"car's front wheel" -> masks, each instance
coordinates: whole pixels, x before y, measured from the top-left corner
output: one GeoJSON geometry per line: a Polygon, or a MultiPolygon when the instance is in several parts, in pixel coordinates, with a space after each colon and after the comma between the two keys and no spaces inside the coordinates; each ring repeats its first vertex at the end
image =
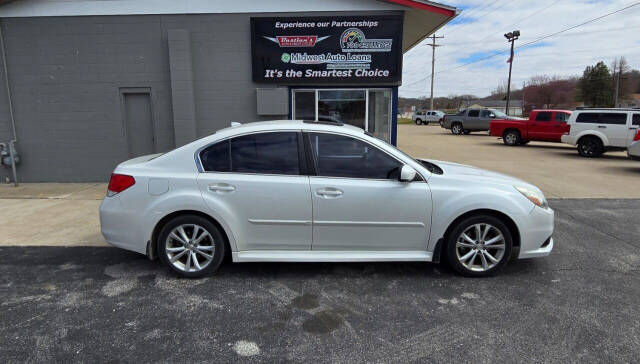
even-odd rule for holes
{"type": "Polygon", "coordinates": [[[494,216],[482,214],[469,217],[456,224],[447,236],[447,260],[452,268],[463,276],[474,277],[483,277],[491,275],[503,268],[510,258],[513,243],[510,231],[502,221],[494,216]]]}
{"type": "Polygon", "coordinates": [[[170,270],[179,275],[190,278],[197,278],[205,276],[217,270],[222,262],[225,255],[225,246],[223,234],[212,222],[200,216],[192,215],[183,215],[170,220],[164,226],[159,235],[157,243],[157,252],[163,262],[170,270]]]}

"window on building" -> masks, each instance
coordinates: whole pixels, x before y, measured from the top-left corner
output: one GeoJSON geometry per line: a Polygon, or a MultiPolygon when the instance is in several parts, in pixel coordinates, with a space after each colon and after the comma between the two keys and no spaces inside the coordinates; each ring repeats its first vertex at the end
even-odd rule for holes
{"type": "Polygon", "coordinates": [[[310,133],[309,135],[316,164],[316,173],[320,176],[377,179],[398,179],[402,164],[394,158],[377,148],[360,140],[350,137],[340,135],[323,133],[310,133]]]}

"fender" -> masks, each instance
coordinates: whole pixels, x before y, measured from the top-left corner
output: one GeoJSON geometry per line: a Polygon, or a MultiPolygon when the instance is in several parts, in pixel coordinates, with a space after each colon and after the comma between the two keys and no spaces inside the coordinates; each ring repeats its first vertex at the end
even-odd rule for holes
{"type": "Polygon", "coordinates": [[[459,217],[469,212],[476,210],[493,210],[509,217],[516,225],[520,231],[518,223],[522,217],[531,213],[534,207],[532,203],[523,203],[522,199],[527,199],[514,189],[514,191],[505,191],[501,195],[486,193],[477,194],[477,191],[456,190],[440,191],[440,193],[432,193],[434,200],[433,204],[434,208],[432,220],[432,229],[427,248],[427,251],[433,251],[438,240],[444,237],[446,231],[453,221],[459,217]]]}
{"type": "Polygon", "coordinates": [[[581,132],[576,136],[575,140],[575,144],[577,144],[580,139],[581,138],[588,135],[592,135],[598,137],[602,142],[604,147],[605,146],[606,147],[610,145],[610,143],[606,135],[603,133],[597,130],[586,130],[581,132]]]}

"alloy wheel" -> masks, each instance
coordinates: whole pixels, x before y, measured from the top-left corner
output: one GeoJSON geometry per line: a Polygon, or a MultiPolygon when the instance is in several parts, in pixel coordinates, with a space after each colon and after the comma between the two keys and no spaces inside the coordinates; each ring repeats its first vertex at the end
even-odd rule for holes
{"type": "Polygon", "coordinates": [[[584,155],[591,156],[596,154],[597,144],[593,139],[589,138],[588,139],[584,141],[580,144],[580,148],[583,154],[584,155]]]}
{"type": "Polygon", "coordinates": [[[169,262],[177,269],[184,272],[197,272],[207,267],[213,259],[215,251],[214,241],[210,233],[203,227],[196,224],[183,224],[174,228],[168,236],[165,242],[165,250],[169,262]]]}
{"type": "Polygon", "coordinates": [[[460,134],[462,133],[462,129],[460,125],[458,124],[456,124],[452,126],[452,130],[453,134],[460,134]]]}
{"type": "Polygon", "coordinates": [[[479,272],[484,272],[489,270],[499,264],[504,257],[505,249],[505,238],[501,231],[493,225],[485,223],[478,223],[470,226],[463,231],[456,240],[456,254],[459,261],[464,267],[472,271],[479,272]]]}
{"type": "Polygon", "coordinates": [[[515,133],[511,132],[505,135],[505,141],[510,145],[515,145],[517,142],[517,136],[515,133]]]}

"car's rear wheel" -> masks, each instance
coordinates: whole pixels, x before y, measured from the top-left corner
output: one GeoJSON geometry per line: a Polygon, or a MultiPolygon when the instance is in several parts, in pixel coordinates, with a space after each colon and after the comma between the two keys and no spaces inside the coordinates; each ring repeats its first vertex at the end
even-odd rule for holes
{"type": "Polygon", "coordinates": [[[457,135],[461,135],[464,131],[463,127],[461,123],[454,123],[453,125],[452,123],[451,130],[452,134],[457,135]]]}
{"type": "Polygon", "coordinates": [[[416,119],[415,121],[416,125],[422,125],[422,120],[420,119],[416,119]]]}
{"type": "Polygon", "coordinates": [[[179,275],[190,278],[197,278],[205,276],[217,270],[222,262],[225,255],[225,246],[223,233],[212,223],[203,217],[194,215],[183,215],[168,221],[161,230],[157,242],[158,254],[163,262],[170,270],[179,275]]]}
{"type": "Polygon", "coordinates": [[[579,139],[577,147],[578,151],[581,156],[589,158],[593,158],[601,156],[604,152],[604,148],[603,144],[599,138],[594,136],[586,136],[579,139]]]}
{"type": "Polygon", "coordinates": [[[483,277],[492,275],[504,267],[510,258],[513,243],[510,231],[506,225],[499,219],[491,215],[480,214],[465,219],[456,224],[447,236],[447,260],[452,268],[461,275],[471,277],[483,277]]]}
{"type": "Polygon", "coordinates": [[[507,130],[503,135],[503,143],[509,146],[514,146],[519,145],[522,141],[519,131],[515,130],[507,130]]]}

